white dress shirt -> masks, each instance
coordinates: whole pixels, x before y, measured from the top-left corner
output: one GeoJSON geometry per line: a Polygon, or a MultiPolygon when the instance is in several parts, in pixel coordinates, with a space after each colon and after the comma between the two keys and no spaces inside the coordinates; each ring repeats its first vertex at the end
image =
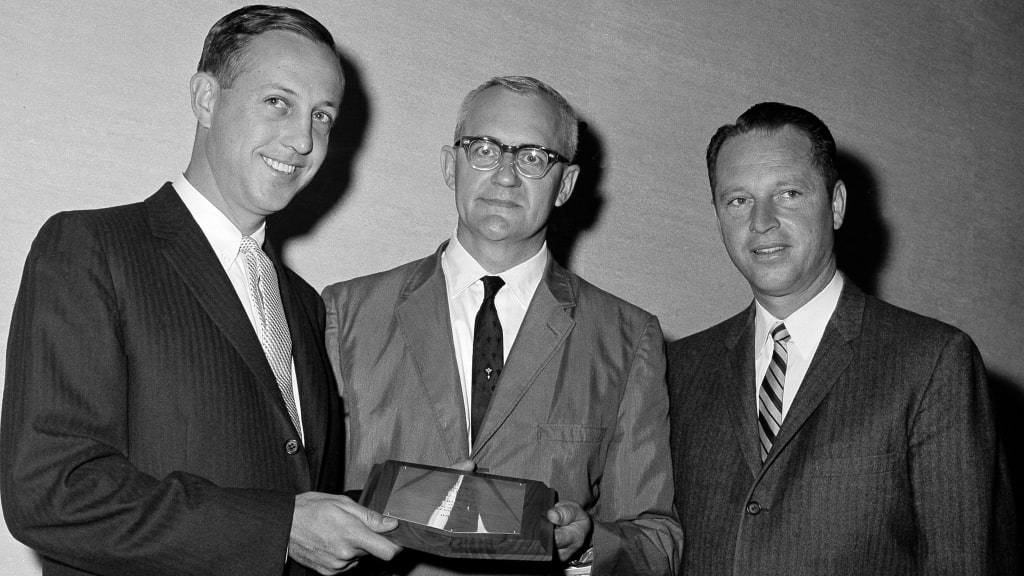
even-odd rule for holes
{"type": "MultiPolygon", "coordinates": [[[[466,418],[466,434],[470,434],[472,388],[472,362],[475,319],[483,300],[484,289],[480,278],[491,275],[464,249],[454,232],[441,258],[441,264],[446,284],[453,341],[463,395],[466,418]]],[[[548,254],[545,243],[539,251],[528,260],[499,274],[505,283],[495,296],[495,307],[502,326],[503,347],[504,357],[507,361],[533,295],[541,280],[546,266],[548,254]]]]}
{"type": "MultiPolygon", "coordinates": [[[[249,294],[249,279],[244,257],[239,253],[242,234],[232,222],[181,174],[171,184],[201,229],[224,269],[258,337],[262,332],[261,321],[249,294]]],[[[302,414],[294,360],[294,356],[291,363],[293,396],[298,414],[302,414]]],[[[262,247],[265,238],[266,228],[265,223],[250,236],[262,247]]],[[[304,438],[303,431],[299,430],[300,436],[304,438]]]]}
{"type": "MultiPolygon", "coordinates": [[[[844,282],[842,275],[837,271],[828,285],[811,300],[782,320],[791,338],[787,345],[787,366],[783,391],[783,401],[782,412],[783,421],[801,385],[810,363],[813,358],[828,323],[837,305],[844,282]]],[[[768,312],[755,300],[756,313],[755,322],[755,343],[760,343],[756,346],[755,367],[755,379],[753,393],[756,401],[759,388],[770,363],[774,346],[770,331],[780,321],[768,312]]]]}

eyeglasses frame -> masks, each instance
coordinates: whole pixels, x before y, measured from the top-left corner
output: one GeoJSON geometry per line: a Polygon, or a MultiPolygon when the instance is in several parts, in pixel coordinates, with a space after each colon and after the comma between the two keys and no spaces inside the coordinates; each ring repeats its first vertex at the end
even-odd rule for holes
{"type": "Polygon", "coordinates": [[[479,168],[470,163],[471,168],[480,171],[491,171],[501,166],[501,159],[506,152],[512,154],[513,160],[511,164],[516,172],[522,177],[534,179],[544,178],[556,163],[572,164],[570,160],[553,150],[543,146],[532,144],[510,145],[504,144],[496,139],[486,136],[463,136],[455,140],[454,147],[460,147],[464,149],[468,159],[469,147],[473,142],[481,140],[498,146],[502,153],[493,167],[489,168],[479,168]],[[547,154],[549,162],[543,173],[533,176],[522,173],[516,162],[517,153],[523,149],[538,150],[547,154]]]}

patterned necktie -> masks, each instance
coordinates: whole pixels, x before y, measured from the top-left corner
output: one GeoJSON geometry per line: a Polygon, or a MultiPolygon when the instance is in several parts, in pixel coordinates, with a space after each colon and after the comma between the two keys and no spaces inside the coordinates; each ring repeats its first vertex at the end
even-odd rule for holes
{"type": "Polygon", "coordinates": [[[291,377],[292,347],[290,333],[284,313],[275,270],[269,258],[255,240],[248,236],[243,236],[239,250],[244,254],[249,282],[249,293],[259,319],[261,330],[259,337],[267,359],[270,365],[296,431],[301,435],[301,424],[293,396],[291,377]]]}
{"type": "Polygon", "coordinates": [[[496,276],[486,276],[481,279],[484,286],[484,297],[475,319],[472,364],[471,442],[475,440],[503,367],[503,344],[502,327],[494,303],[495,294],[504,284],[503,280],[496,276]]]}
{"type": "Polygon", "coordinates": [[[782,422],[782,407],[783,391],[788,358],[786,344],[790,339],[790,335],[781,321],[771,332],[774,343],[772,358],[758,393],[758,412],[760,451],[762,462],[766,459],[776,438],[782,422]]]}

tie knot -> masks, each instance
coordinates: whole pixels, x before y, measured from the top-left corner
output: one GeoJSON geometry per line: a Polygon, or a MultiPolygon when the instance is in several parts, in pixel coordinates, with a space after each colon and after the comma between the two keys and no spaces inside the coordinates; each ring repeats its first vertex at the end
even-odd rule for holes
{"type": "Polygon", "coordinates": [[[486,276],[481,278],[484,288],[484,298],[485,300],[493,298],[496,293],[505,283],[501,277],[497,276],[486,276]]]}
{"type": "Polygon", "coordinates": [[[790,335],[784,324],[781,322],[775,326],[771,332],[772,338],[777,342],[784,343],[790,340],[790,335]]]}
{"type": "Polygon", "coordinates": [[[243,236],[241,239],[240,249],[239,249],[241,253],[250,253],[257,252],[262,250],[258,243],[250,236],[243,236]]]}

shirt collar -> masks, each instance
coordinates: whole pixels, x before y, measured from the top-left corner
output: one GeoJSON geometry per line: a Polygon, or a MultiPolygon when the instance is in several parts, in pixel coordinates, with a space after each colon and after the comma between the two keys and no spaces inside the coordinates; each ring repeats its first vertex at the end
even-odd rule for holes
{"type": "MultiPolygon", "coordinates": [[[[172,183],[175,190],[201,229],[214,251],[219,261],[225,270],[229,269],[237,256],[239,251],[242,235],[235,225],[212,203],[195,188],[183,175],[179,175],[172,183]]],[[[266,232],[265,222],[250,236],[262,247],[266,232]]]]}
{"type": "MultiPolygon", "coordinates": [[[[445,272],[445,279],[449,298],[454,299],[483,277],[490,275],[460,243],[454,231],[442,257],[442,261],[445,272]]],[[[519,264],[498,274],[505,282],[503,290],[507,290],[524,308],[528,306],[536,289],[540,282],[547,264],[546,241],[534,256],[519,264]]]]}
{"type": "MultiPolygon", "coordinates": [[[[829,284],[808,302],[784,319],[785,326],[791,337],[791,344],[804,352],[816,348],[837,305],[844,283],[843,275],[837,270],[829,284]]],[[[755,300],[756,313],[755,322],[755,342],[759,344],[756,350],[761,350],[771,338],[770,331],[780,320],[776,318],[755,300]]]]}

